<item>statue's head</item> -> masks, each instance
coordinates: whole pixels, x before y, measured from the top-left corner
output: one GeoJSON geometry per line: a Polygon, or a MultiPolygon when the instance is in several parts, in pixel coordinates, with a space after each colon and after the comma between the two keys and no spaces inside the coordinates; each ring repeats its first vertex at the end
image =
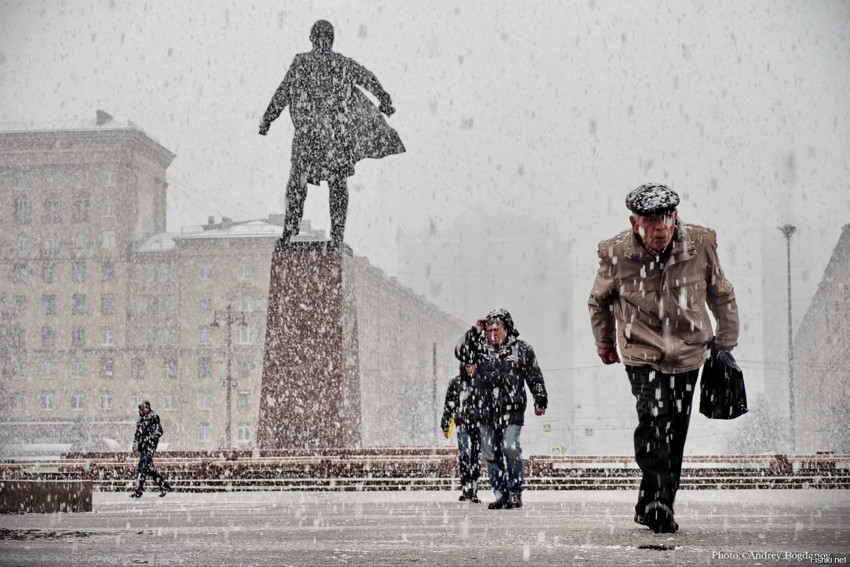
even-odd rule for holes
{"type": "Polygon", "coordinates": [[[312,27],[310,35],[310,40],[315,47],[328,48],[332,46],[334,39],[334,29],[331,23],[325,20],[318,20],[312,27]]]}

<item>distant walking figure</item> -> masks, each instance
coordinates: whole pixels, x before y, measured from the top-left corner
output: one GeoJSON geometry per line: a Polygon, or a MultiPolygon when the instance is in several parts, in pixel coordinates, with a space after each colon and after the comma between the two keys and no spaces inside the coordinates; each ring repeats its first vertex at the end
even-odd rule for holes
{"type": "Polygon", "coordinates": [[[387,124],[380,111],[388,116],[394,113],[390,95],[384,90],[374,74],[353,60],[333,51],[334,28],[328,21],[320,20],[313,25],[310,36],[313,47],[311,52],[297,54],[263,116],[259,129],[260,135],[266,135],[272,123],[288,105],[295,130],[292,146],[290,175],[286,192],[287,211],[281,243],[284,247],[298,233],[307,192],[307,184],[319,185],[322,180],[328,181],[332,245],[337,248],[343,241],[348,202],[347,177],[354,175],[354,165],[363,158],[380,158],[406,151],[397,132],[387,124]],[[381,102],[378,110],[357,86],[365,88],[381,102]]]}
{"type": "Polygon", "coordinates": [[[134,438],[133,449],[140,453],[134,492],[129,496],[137,498],[142,496],[145,481],[148,474],[152,477],[160,489],[160,497],[164,496],[173,489],[170,486],[153,466],[153,457],[163,430],[158,415],[151,410],[150,402],[145,399],[138,407],[140,416],[137,424],[134,438]]]}

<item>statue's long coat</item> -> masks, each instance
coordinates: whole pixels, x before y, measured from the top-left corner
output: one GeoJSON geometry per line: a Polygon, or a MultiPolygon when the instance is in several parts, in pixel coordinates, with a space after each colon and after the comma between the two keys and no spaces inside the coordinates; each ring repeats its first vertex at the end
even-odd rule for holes
{"type": "Polygon", "coordinates": [[[354,174],[354,164],[364,158],[379,158],[406,151],[397,132],[389,126],[377,108],[357,86],[361,86],[381,100],[389,98],[374,74],[353,60],[328,49],[315,49],[310,52],[296,55],[288,71],[273,97],[264,116],[264,122],[271,123],[288,105],[295,129],[291,158],[293,167],[307,176],[308,183],[317,184],[331,175],[348,176],[354,174]]]}

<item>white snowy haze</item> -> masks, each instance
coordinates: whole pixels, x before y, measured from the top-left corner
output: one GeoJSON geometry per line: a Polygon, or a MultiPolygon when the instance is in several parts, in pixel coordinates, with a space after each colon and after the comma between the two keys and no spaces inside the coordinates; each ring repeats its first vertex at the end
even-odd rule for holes
{"type": "MultiPolygon", "coordinates": [[[[536,349],[550,389],[558,394],[546,417],[595,429],[593,437],[578,434],[564,443],[573,451],[630,453],[634,411],[622,365],[603,367],[596,357],[585,305],[597,264],[596,243],[628,227],[625,193],[644,182],[664,182],[681,193],[680,219],[717,229],[721,262],[738,295],[742,332],[736,354],[747,377],[751,401],[763,393],[778,415],[787,410],[785,239],[778,227],[790,223],[798,228],[791,241],[793,304],[796,323],[807,309],[844,225],[850,223],[850,7],[847,1],[603,1],[502,2],[493,0],[423,1],[44,1],[0,1],[0,128],[48,129],[92,119],[98,108],[137,124],[177,156],[168,171],[168,230],[205,223],[210,215],[254,220],[282,210],[293,129],[287,111],[273,124],[267,138],[257,135],[260,118],[295,54],[310,50],[309,29],[316,19],[329,19],[336,29],[335,49],[374,71],[398,110],[388,121],[403,139],[407,153],[360,163],[349,183],[351,193],[346,238],[354,251],[469,324],[495,306],[509,308],[523,337],[536,349]]],[[[721,451],[723,436],[745,425],[711,423],[695,414],[688,452],[721,451]]],[[[326,186],[310,190],[305,217],[321,228],[329,227],[326,186]]],[[[528,444],[546,450],[538,419],[528,415],[528,444]]]]}

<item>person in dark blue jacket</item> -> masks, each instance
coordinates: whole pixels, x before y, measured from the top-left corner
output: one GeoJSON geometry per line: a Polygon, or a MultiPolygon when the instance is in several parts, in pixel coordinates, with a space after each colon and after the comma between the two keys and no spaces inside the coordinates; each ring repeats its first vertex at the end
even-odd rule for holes
{"type": "Polygon", "coordinates": [[[458,501],[481,502],[477,496],[478,482],[480,475],[480,419],[482,400],[479,376],[474,365],[469,362],[460,364],[460,373],[449,382],[444,404],[444,410],[441,421],[441,427],[446,438],[450,436],[450,422],[454,418],[458,449],[458,462],[462,493],[458,501]]]}
{"type": "Polygon", "coordinates": [[[472,360],[481,376],[481,382],[484,393],[481,430],[482,451],[487,462],[489,479],[497,500],[487,507],[494,509],[522,507],[523,467],[520,436],[527,404],[526,385],[533,396],[535,415],[544,416],[548,402],[544,379],[532,347],[520,338],[510,314],[506,309],[496,309],[475,323],[458,342],[455,353],[459,360],[472,360]]]}

